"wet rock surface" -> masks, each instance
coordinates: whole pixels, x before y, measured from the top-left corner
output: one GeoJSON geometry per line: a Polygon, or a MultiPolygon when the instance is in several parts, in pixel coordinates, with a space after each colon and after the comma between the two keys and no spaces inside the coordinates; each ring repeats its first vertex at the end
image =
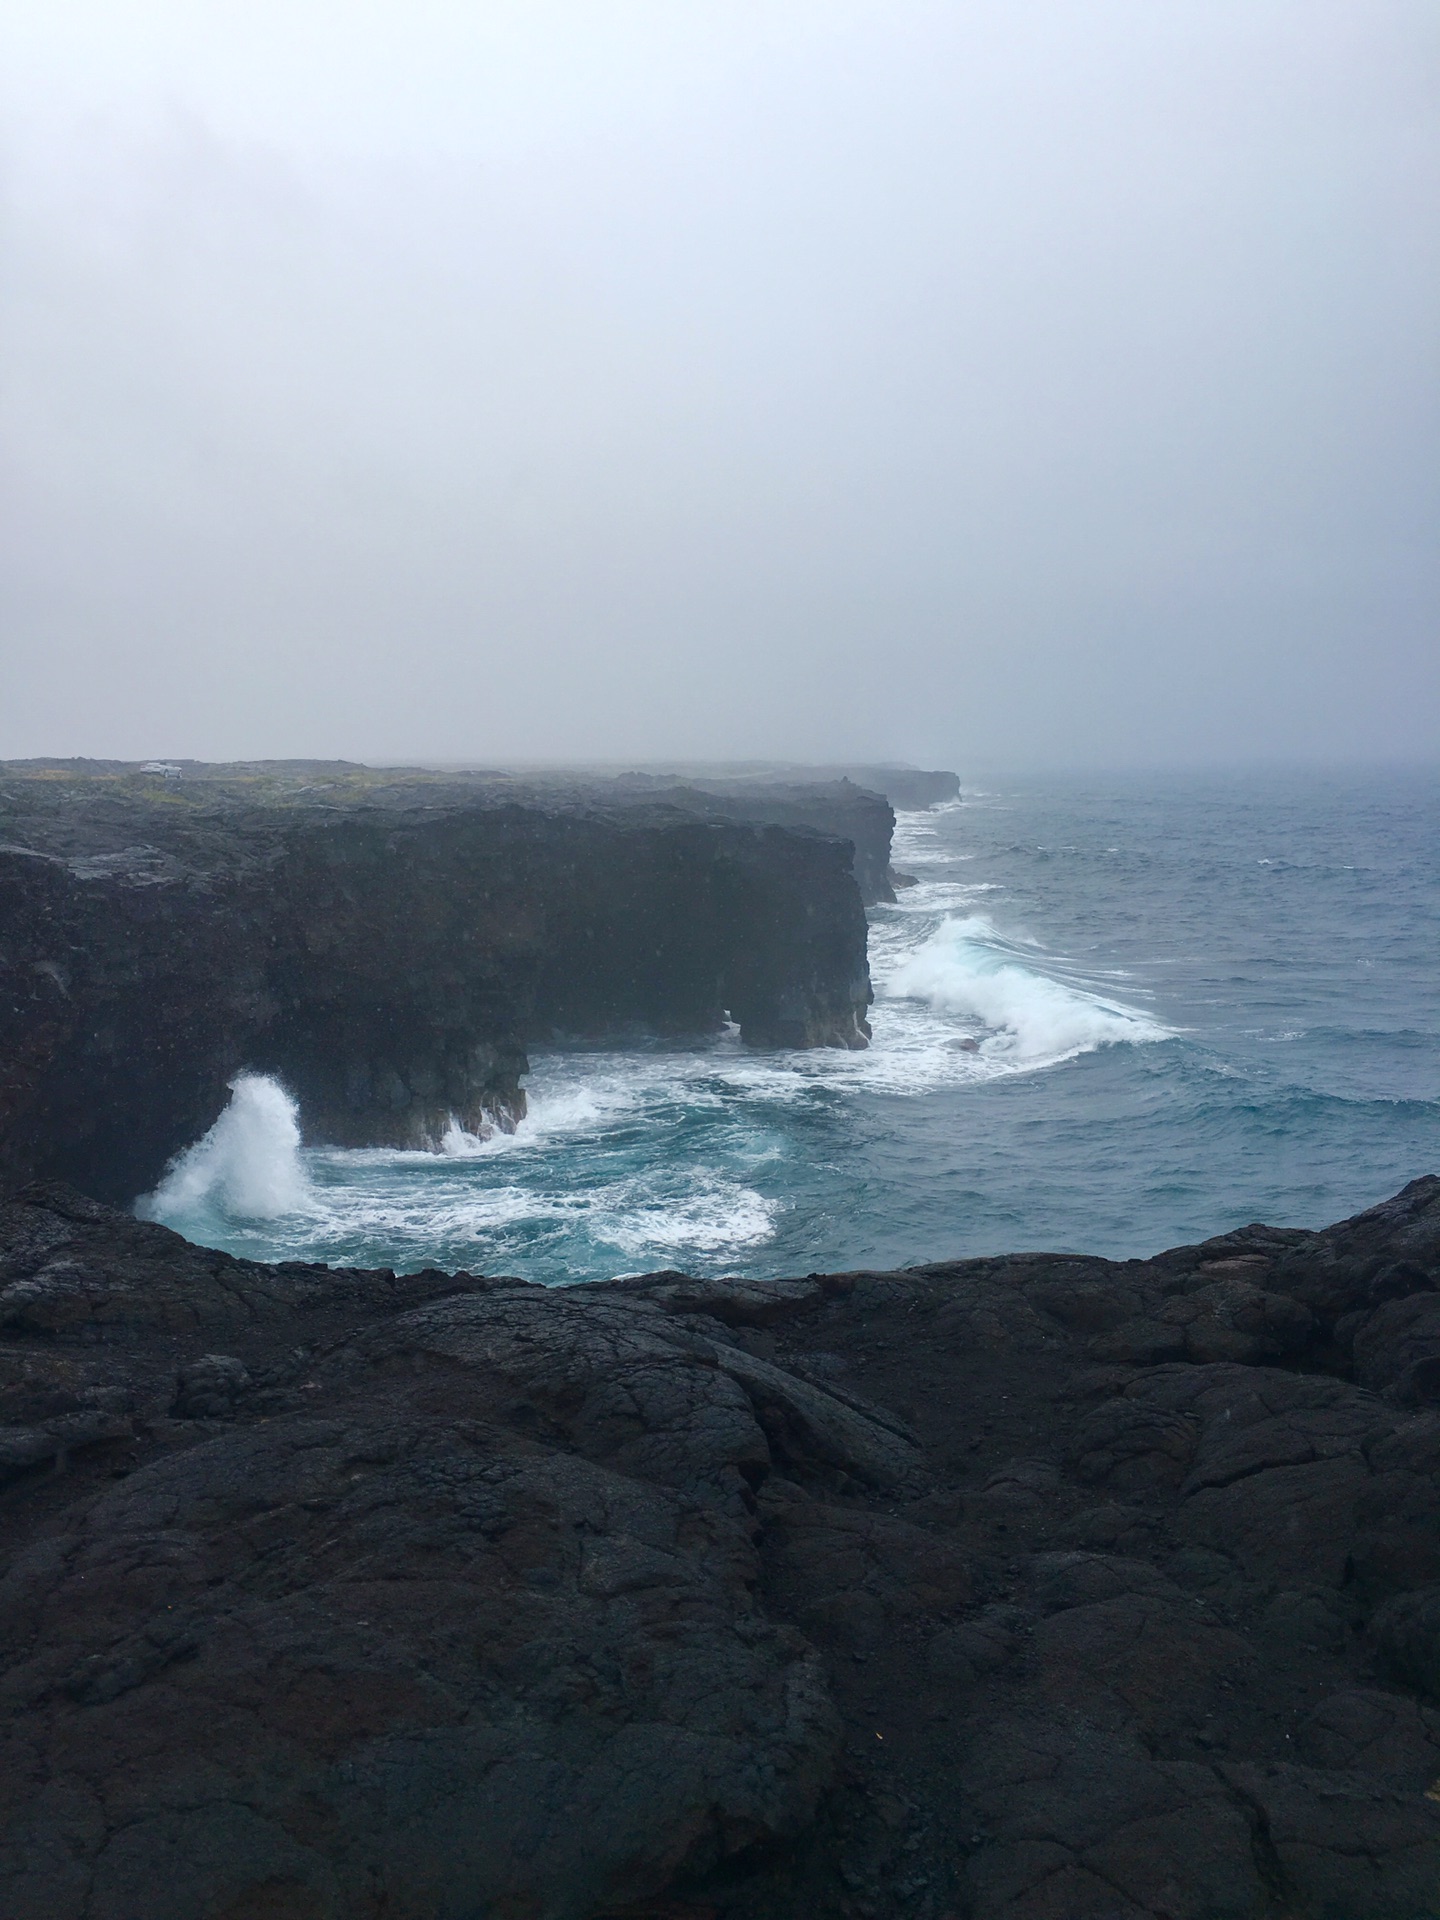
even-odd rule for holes
{"type": "Polygon", "coordinates": [[[1414,1920],[1440,1911],[1440,1415],[1415,1332],[1440,1294],[1440,1179],[1319,1234],[1250,1229],[1140,1263],[1035,1255],[764,1283],[660,1275],[562,1291],[476,1275],[351,1272],[230,1260],[53,1185],[26,1189],[0,1211],[0,1911],[19,1920],[438,1919],[849,1920],[1414,1920]]]}

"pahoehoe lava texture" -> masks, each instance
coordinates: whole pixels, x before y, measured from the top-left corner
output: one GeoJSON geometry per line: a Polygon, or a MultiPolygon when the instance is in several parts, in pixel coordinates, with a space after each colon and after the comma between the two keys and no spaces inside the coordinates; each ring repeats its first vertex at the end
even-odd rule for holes
{"type": "MultiPolygon", "coordinates": [[[[357,769],[202,770],[178,784],[123,769],[86,773],[65,767],[4,769],[0,783],[0,1183],[59,1176],[118,1203],[154,1185],[168,1160],[215,1121],[238,1069],[278,1073],[297,1095],[308,1137],[346,1146],[432,1144],[453,1115],[471,1129],[520,1115],[527,1045],[557,1038],[714,1031],[729,1016],[757,1046],[864,1046],[870,993],[864,912],[847,839],[765,814],[734,820],[708,795],[698,806],[589,787],[520,790],[511,785],[357,769]]],[[[882,798],[863,796],[887,834],[891,815],[882,798]]]]}
{"type": "Polygon", "coordinates": [[[568,1290],[438,1271],[407,1276],[232,1260],[50,1184],[31,1187],[0,1210],[0,1688],[0,1910],[15,1920],[580,1920],[611,1913],[652,1920],[942,1920],[1407,1920],[1436,1911],[1440,1843],[1440,1179],[1321,1233],[1251,1227],[1141,1263],[1036,1255],[761,1283],[662,1274],[568,1290]]]}

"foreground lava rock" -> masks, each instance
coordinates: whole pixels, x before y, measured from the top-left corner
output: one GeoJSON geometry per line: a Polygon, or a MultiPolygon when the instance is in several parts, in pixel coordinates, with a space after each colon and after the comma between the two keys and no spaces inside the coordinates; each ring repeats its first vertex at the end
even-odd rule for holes
{"type": "Polygon", "coordinates": [[[1407,1920],[1436,1911],[1440,1868],[1440,1178],[1320,1234],[1252,1227],[1142,1263],[1036,1255],[765,1283],[657,1275],[564,1291],[481,1277],[258,1266],[199,1248],[54,1185],[28,1188],[0,1211],[0,1689],[0,1910],[17,1920],[588,1920],[810,1920],[811,1916],[1072,1920],[1407,1920]]]}

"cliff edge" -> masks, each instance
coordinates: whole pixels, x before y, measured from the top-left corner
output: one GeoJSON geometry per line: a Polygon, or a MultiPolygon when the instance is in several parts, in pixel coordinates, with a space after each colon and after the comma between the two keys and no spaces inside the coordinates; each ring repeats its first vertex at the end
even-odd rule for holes
{"type": "Polygon", "coordinates": [[[296,1093],[308,1136],[343,1145],[432,1143],[453,1115],[469,1128],[511,1124],[522,1110],[527,1045],[610,1034],[710,1032],[731,1019],[755,1046],[864,1046],[869,995],[865,917],[844,838],[644,796],[544,793],[351,768],[190,770],[180,781],[127,768],[0,768],[0,1182],[60,1176],[115,1202],[151,1187],[170,1157],[214,1122],[238,1069],[277,1073],[296,1093]]]}

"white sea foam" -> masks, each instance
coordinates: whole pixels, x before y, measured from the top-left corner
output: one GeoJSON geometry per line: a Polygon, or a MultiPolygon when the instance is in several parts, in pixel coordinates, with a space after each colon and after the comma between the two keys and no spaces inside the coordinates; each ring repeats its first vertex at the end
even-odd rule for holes
{"type": "Polygon", "coordinates": [[[977,1039],[978,1054],[992,1062],[1026,1066],[1058,1061],[1101,1046],[1152,1041],[1167,1037],[1168,1030],[1144,1012],[1046,972],[1030,955],[1036,943],[1026,940],[1023,960],[1015,942],[1005,940],[986,916],[970,915],[945,920],[919,948],[897,962],[883,983],[883,993],[892,998],[921,1001],[935,1011],[972,1021],[984,1036],[977,1039]]]}
{"type": "Polygon", "coordinates": [[[305,1211],[311,1196],[301,1157],[298,1112],[294,1100],[274,1078],[244,1072],[231,1081],[231,1101],[208,1132],[176,1159],[156,1189],[136,1206],[142,1217],[168,1222],[188,1217],[208,1207],[240,1220],[267,1220],[305,1211]]]}
{"type": "Polygon", "coordinates": [[[414,1249],[417,1256],[438,1243],[481,1250],[514,1229],[566,1225],[588,1212],[591,1202],[587,1195],[555,1193],[516,1183],[492,1187],[469,1178],[461,1167],[442,1168],[448,1179],[417,1179],[409,1156],[368,1154],[363,1158],[339,1149],[317,1151],[314,1162],[327,1175],[325,1186],[315,1188],[315,1203],[306,1224],[307,1244],[315,1250],[367,1237],[414,1249]]]}
{"type": "Polygon", "coordinates": [[[480,1169],[444,1156],[426,1156],[430,1172],[417,1177],[416,1155],[320,1148],[310,1155],[318,1174],[302,1229],[306,1250],[316,1258],[360,1240],[384,1243],[424,1259],[436,1245],[448,1246],[458,1256],[485,1265],[517,1235],[551,1244],[575,1233],[632,1257],[655,1259],[679,1251],[722,1253],[755,1245],[770,1237],[779,1206],[738,1180],[695,1168],[678,1173],[661,1167],[616,1180],[598,1179],[582,1188],[558,1191],[539,1158],[506,1185],[490,1185],[475,1177],[480,1169]]]}
{"type": "Polygon", "coordinates": [[[953,801],[925,811],[897,812],[891,857],[893,864],[900,868],[946,863],[968,856],[945,846],[944,825],[948,818],[961,809],[962,802],[953,801]]]}
{"type": "Polygon", "coordinates": [[[756,1245],[771,1237],[778,1205],[735,1181],[712,1180],[690,1192],[667,1198],[648,1198],[631,1191],[618,1191],[590,1224],[594,1238],[632,1256],[649,1256],[655,1248],[717,1253],[756,1245]]]}

